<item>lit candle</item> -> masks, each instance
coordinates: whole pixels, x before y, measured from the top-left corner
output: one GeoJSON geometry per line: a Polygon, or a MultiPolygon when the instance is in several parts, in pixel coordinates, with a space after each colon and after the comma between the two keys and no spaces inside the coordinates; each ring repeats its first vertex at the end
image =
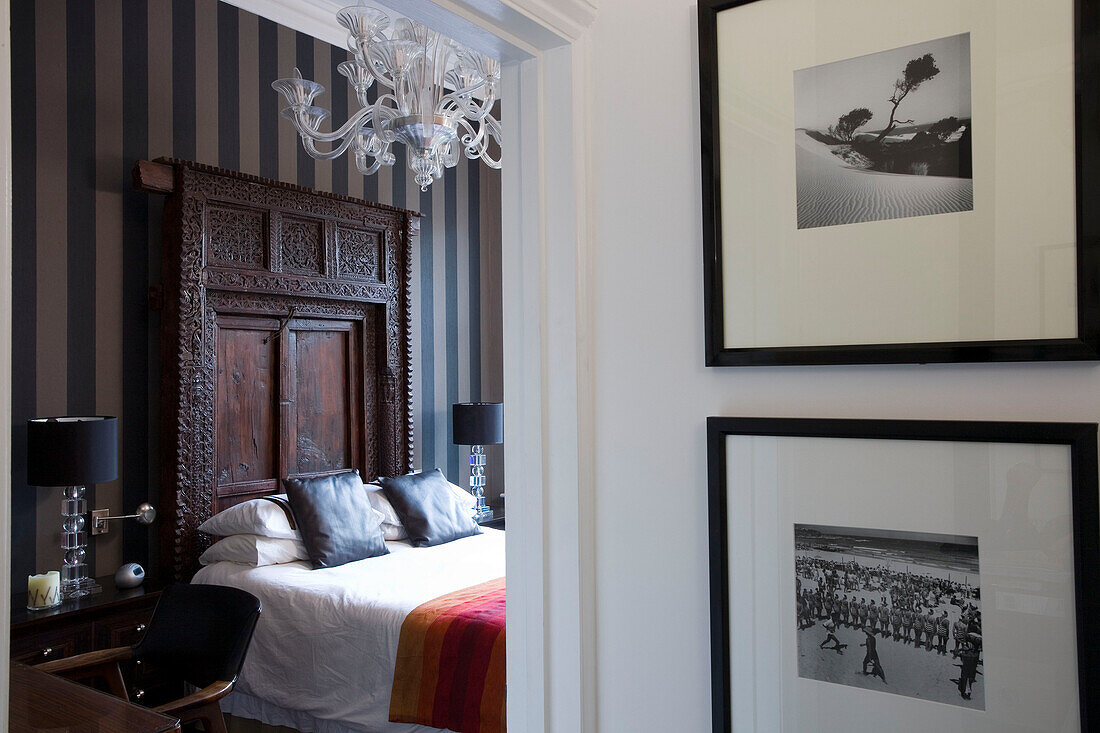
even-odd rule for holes
{"type": "Polygon", "coordinates": [[[27,609],[32,610],[38,610],[55,607],[60,604],[60,576],[59,571],[48,571],[47,573],[28,576],[28,602],[27,609]]]}

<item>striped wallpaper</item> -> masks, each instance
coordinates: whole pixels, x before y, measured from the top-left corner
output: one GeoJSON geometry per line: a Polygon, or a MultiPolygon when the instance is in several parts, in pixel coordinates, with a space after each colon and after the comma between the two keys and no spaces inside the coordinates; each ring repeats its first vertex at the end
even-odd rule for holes
{"type": "MultiPolygon", "coordinates": [[[[135,159],[174,156],[421,211],[426,217],[413,259],[416,456],[423,467],[439,466],[458,483],[466,483],[465,449],[450,445],[450,405],[457,401],[502,398],[500,279],[500,176],[480,163],[463,161],[423,194],[413,182],[397,145],[398,164],[371,177],[360,176],[346,156],[334,161],[315,161],[304,153],[290,124],[278,116],[282,102],[269,83],[297,68],[336,93],[318,98],[341,123],[356,106],[354,94],[337,70],[347,51],[216,0],[12,0],[12,45],[14,168],[13,499],[13,588],[23,587],[24,574],[59,567],[59,492],[26,486],[25,419],[36,415],[97,413],[120,416],[120,480],[95,487],[95,506],[127,511],[158,492],[158,312],[147,310],[147,288],[158,281],[162,198],[131,191],[130,171],[135,159]]],[[[111,573],[122,561],[155,562],[151,531],[127,521],[93,543],[95,574],[111,573]]],[[[493,477],[502,476],[499,451],[493,450],[493,477]]]]}

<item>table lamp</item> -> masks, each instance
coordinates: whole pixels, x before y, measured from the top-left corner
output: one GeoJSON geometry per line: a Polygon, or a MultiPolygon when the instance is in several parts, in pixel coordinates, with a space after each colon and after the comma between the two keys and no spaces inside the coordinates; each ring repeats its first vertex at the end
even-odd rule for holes
{"type": "Polygon", "coordinates": [[[85,490],[87,485],[111,481],[117,478],[118,447],[117,418],[103,416],[59,417],[36,418],[28,421],[28,484],[35,486],[65,486],[61,508],[63,563],[61,573],[61,598],[76,598],[100,592],[101,587],[87,574],[85,516],[87,509],[85,490]]]}
{"type": "Polygon", "coordinates": [[[453,444],[471,446],[470,465],[471,469],[470,491],[477,498],[475,519],[479,522],[492,516],[492,511],[485,503],[485,476],[486,456],[484,450],[484,445],[503,443],[503,407],[501,403],[476,402],[472,403],[460,403],[452,405],[453,431],[453,444]]]}

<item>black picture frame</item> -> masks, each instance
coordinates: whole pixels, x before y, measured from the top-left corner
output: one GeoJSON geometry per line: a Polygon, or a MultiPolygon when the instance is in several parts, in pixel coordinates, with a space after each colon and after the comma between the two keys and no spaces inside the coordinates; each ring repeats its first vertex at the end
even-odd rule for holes
{"type": "Polygon", "coordinates": [[[698,11],[704,299],[705,366],[757,366],[1038,361],[1100,360],[1100,208],[1095,205],[1100,193],[1100,0],[1074,0],[1076,233],[1077,338],[761,347],[725,345],[724,337],[724,294],[722,272],[722,230],[720,152],[717,14],[761,0],[699,0],[698,11]]]}
{"type": "Polygon", "coordinates": [[[1095,721],[1100,720],[1100,660],[1095,653],[1100,647],[1100,595],[1093,590],[1100,586],[1100,495],[1098,491],[1097,424],[1088,423],[767,418],[755,417],[708,417],[707,426],[712,717],[713,733],[731,733],[731,709],[729,545],[726,436],[757,436],[1035,444],[1040,445],[1066,445],[1070,449],[1074,584],[1081,733],[1098,733],[1100,726],[1095,721]]]}

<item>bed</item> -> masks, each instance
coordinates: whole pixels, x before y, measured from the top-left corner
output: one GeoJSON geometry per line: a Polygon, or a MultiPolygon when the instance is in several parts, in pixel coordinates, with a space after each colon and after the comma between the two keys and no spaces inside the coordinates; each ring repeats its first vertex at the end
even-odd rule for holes
{"type": "MultiPolygon", "coordinates": [[[[133,170],[137,189],[166,197],[163,226],[162,285],[151,300],[161,308],[161,574],[177,580],[230,585],[255,593],[264,609],[236,692],[225,701],[226,712],[304,731],[408,733],[432,729],[388,722],[387,711],[403,624],[431,601],[504,576],[503,532],[491,530],[432,548],[389,542],[390,554],[317,571],[300,562],[253,568],[223,561],[200,569],[199,558],[214,539],[197,527],[224,509],[281,491],[280,479],[324,477],[356,469],[364,481],[410,473],[414,465],[412,423],[411,250],[420,225],[417,213],[180,160],[140,161],[133,170]]],[[[503,580],[499,589],[501,647],[503,643],[503,580]]]]}
{"type": "Polygon", "coordinates": [[[230,585],[247,590],[260,598],[264,608],[237,689],[222,706],[226,712],[300,730],[336,733],[368,731],[382,733],[411,733],[436,729],[388,722],[392,677],[402,623],[413,608],[444,594],[504,576],[504,532],[485,528],[482,534],[435,547],[413,548],[405,542],[387,542],[391,553],[330,569],[311,570],[305,561],[255,568],[224,562],[205,567],[196,574],[194,582],[230,585]],[[302,669],[312,669],[316,674],[302,675],[302,669]]]}

